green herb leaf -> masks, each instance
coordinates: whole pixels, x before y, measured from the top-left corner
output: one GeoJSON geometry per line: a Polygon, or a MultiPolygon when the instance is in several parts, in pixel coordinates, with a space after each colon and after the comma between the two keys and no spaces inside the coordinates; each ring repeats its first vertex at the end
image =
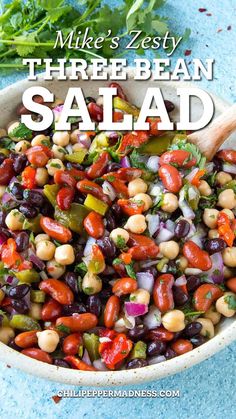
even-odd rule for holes
{"type": "Polygon", "coordinates": [[[128,276],[134,279],[138,279],[136,278],[136,274],[133,267],[133,264],[132,263],[130,264],[125,265],[125,268],[128,276]]]}
{"type": "Polygon", "coordinates": [[[28,129],[24,123],[19,123],[19,125],[10,132],[9,136],[12,138],[18,138],[26,140],[30,140],[32,137],[32,132],[29,128],[28,129]]]}
{"type": "Polygon", "coordinates": [[[234,310],[236,310],[236,299],[235,295],[228,295],[224,297],[224,301],[228,304],[228,308],[234,310]]]}

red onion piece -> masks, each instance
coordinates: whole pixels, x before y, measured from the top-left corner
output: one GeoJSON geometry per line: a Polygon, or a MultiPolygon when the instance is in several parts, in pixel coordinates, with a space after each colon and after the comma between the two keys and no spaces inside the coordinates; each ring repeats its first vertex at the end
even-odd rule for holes
{"type": "Polygon", "coordinates": [[[228,173],[235,174],[236,174],[236,165],[234,164],[227,163],[223,163],[223,171],[228,173]]]}
{"type": "Polygon", "coordinates": [[[122,156],[121,163],[122,168],[127,168],[131,167],[131,165],[128,157],[126,156],[124,156],[123,158],[122,156]]]}
{"type": "Polygon", "coordinates": [[[156,243],[159,244],[163,242],[169,241],[170,240],[174,237],[174,233],[168,230],[168,229],[163,227],[158,234],[156,238],[156,243]]]}
{"type": "Polygon", "coordinates": [[[144,317],[143,322],[148,328],[148,329],[152,329],[161,325],[161,314],[157,307],[154,306],[154,305],[149,308],[148,314],[144,317]]]}
{"type": "Polygon", "coordinates": [[[224,280],[223,266],[224,267],[221,251],[210,256],[212,262],[212,266],[210,270],[207,271],[202,274],[202,278],[207,282],[213,283],[216,284],[221,284],[224,280]]]}
{"type": "Polygon", "coordinates": [[[35,253],[34,253],[31,251],[33,250],[29,251],[29,260],[41,271],[43,271],[45,269],[45,265],[43,261],[38,258],[35,253]]]}
{"type": "Polygon", "coordinates": [[[8,238],[4,233],[0,233],[0,245],[4,244],[6,242],[8,238]]]}
{"type": "Polygon", "coordinates": [[[86,349],[84,349],[84,353],[82,359],[82,361],[86,363],[88,365],[92,365],[89,355],[86,349]]]}
{"type": "Polygon", "coordinates": [[[146,219],[148,223],[148,227],[149,233],[151,237],[155,234],[159,227],[160,223],[160,218],[158,214],[148,214],[146,217],[146,219]]]}
{"type": "Polygon", "coordinates": [[[78,143],[82,145],[86,148],[89,149],[91,145],[91,139],[87,133],[80,133],[80,135],[79,133],[77,137],[78,139],[78,143]]]}
{"type": "Polygon", "coordinates": [[[175,286],[179,286],[186,285],[187,281],[185,275],[183,275],[179,277],[175,280],[175,286]]]}
{"type": "Polygon", "coordinates": [[[147,168],[151,171],[155,173],[157,173],[157,172],[159,168],[159,163],[160,157],[156,156],[153,156],[149,157],[149,158],[147,162],[147,168]]]}
{"type": "Polygon", "coordinates": [[[154,283],[154,277],[151,273],[147,272],[139,272],[136,274],[138,285],[138,287],[146,290],[151,293],[153,289],[154,283]]]}
{"type": "Polygon", "coordinates": [[[107,181],[105,180],[103,183],[102,188],[104,193],[109,196],[112,201],[115,200],[116,196],[116,194],[115,190],[111,184],[107,181]]]}
{"type": "Polygon", "coordinates": [[[145,304],[138,303],[132,302],[125,302],[125,312],[126,312],[128,316],[137,317],[137,316],[141,316],[147,313],[148,309],[148,306],[145,304]]]}
{"type": "Polygon", "coordinates": [[[199,168],[195,168],[184,178],[187,180],[191,183],[192,180],[196,174],[199,170],[199,168]]]}
{"type": "Polygon", "coordinates": [[[93,362],[93,366],[99,371],[108,371],[108,370],[105,364],[101,359],[98,359],[93,362]]]}
{"type": "Polygon", "coordinates": [[[152,365],[166,361],[166,359],[164,355],[157,355],[159,356],[155,356],[149,359],[148,361],[148,365],[152,365]]]}
{"type": "Polygon", "coordinates": [[[10,193],[6,192],[5,191],[2,197],[2,204],[5,204],[14,198],[10,193]]]}

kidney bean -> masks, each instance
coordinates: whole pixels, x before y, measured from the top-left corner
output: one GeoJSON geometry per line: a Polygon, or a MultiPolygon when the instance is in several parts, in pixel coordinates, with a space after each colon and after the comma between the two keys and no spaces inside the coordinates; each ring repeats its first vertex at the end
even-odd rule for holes
{"type": "Polygon", "coordinates": [[[187,285],[187,290],[188,292],[192,292],[194,291],[200,286],[201,282],[200,278],[196,276],[192,276],[194,275],[187,277],[187,282],[186,287],[187,285]]]}
{"type": "Polygon", "coordinates": [[[80,192],[84,194],[90,194],[101,200],[107,204],[110,205],[111,202],[109,197],[107,196],[109,195],[104,194],[102,187],[98,185],[94,182],[87,180],[80,180],[76,185],[76,186],[79,191],[80,192]]]}
{"type": "Polygon", "coordinates": [[[90,296],[89,296],[86,302],[86,306],[88,311],[98,317],[100,316],[102,309],[101,301],[99,297],[96,295],[92,295],[90,296]]]}
{"type": "Polygon", "coordinates": [[[62,243],[66,243],[72,239],[72,234],[69,229],[63,226],[63,225],[56,221],[48,217],[42,216],[40,219],[40,225],[43,231],[47,234],[54,239],[59,241],[62,243]]]}
{"type": "Polygon", "coordinates": [[[62,314],[67,316],[69,315],[73,315],[74,313],[79,314],[86,313],[87,311],[85,305],[82,303],[72,303],[74,304],[64,305],[63,304],[62,313],[62,314]]]}
{"type": "Polygon", "coordinates": [[[191,338],[200,333],[202,328],[202,324],[200,322],[194,321],[189,323],[188,323],[183,331],[183,333],[186,337],[191,338]]]}
{"type": "Polygon", "coordinates": [[[21,284],[10,288],[10,289],[8,294],[10,298],[16,299],[20,299],[26,296],[26,295],[30,290],[30,286],[27,284],[21,284]]]}
{"type": "Polygon", "coordinates": [[[83,222],[84,227],[87,233],[92,237],[96,239],[98,239],[102,237],[104,233],[105,230],[102,216],[96,212],[95,211],[91,211],[85,218],[83,222]]]}
{"type": "Polygon", "coordinates": [[[196,158],[192,158],[192,154],[190,152],[183,150],[171,150],[173,151],[168,151],[162,154],[159,163],[161,167],[164,164],[172,164],[180,166],[178,167],[190,168],[196,164],[196,158]]]}
{"type": "Polygon", "coordinates": [[[101,122],[103,119],[103,108],[95,103],[94,102],[90,102],[87,106],[87,108],[89,112],[91,119],[97,122],[101,122]]]}
{"type": "Polygon", "coordinates": [[[116,253],[116,247],[113,241],[108,237],[104,237],[103,239],[99,239],[97,242],[97,244],[100,248],[102,252],[107,259],[112,259],[115,257],[116,253]]]}
{"type": "MultiPolygon", "coordinates": [[[[16,109],[16,113],[19,117],[20,116],[24,114],[29,114],[32,112],[28,110],[23,104],[24,103],[20,103],[17,107],[16,109]]],[[[36,95],[33,98],[33,100],[35,103],[42,104],[44,103],[44,98],[43,100],[42,96],[36,95]]]]}
{"type": "Polygon", "coordinates": [[[128,277],[123,277],[125,278],[118,279],[113,286],[112,291],[112,292],[118,296],[125,295],[129,294],[137,290],[138,286],[137,287],[137,282],[135,279],[128,277]]]}
{"type": "Polygon", "coordinates": [[[58,367],[66,368],[70,368],[70,365],[64,360],[57,358],[55,359],[54,360],[54,365],[58,367]]]}
{"type": "Polygon", "coordinates": [[[69,272],[69,271],[65,274],[64,279],[65,283],[69,286],[72,291],[76,294],[78,293],[78,275],[74,272],[69,272]]]}
{"type": "Polygon", "coordinates": [[[196,335],[190,339],[192,344],[193,344],[193,347],[198,347],[205,343],[207,340],[204,336],[200,335],[196,335]]]}
{"type": "Polygon", "coordinates": [[[163,164],[159,169],[158,173],[161,180],[165,188],[170,192],[174,193],[178,193],[182,186],[182,179],[180,174],[178,170],[173,166],[167,164],[163,164]]]}
{"type": "Polygon", "coordinates": [[[35,218],[37,216],[38,212],[37,208],[30,205],[30,204],[25,203],[20,205],[19,210],[25,217],[31,219],[31,218],[35,218]]]}
{"type": "Polygon", "coordinates": [[[22,350],[21,353],[27,356],[37,360],[40,361],[50,364],[54,363],[53,362],[53,360],[51,356],[46,352],[38,348],[32,347],[31,348],[27,348],[22,350]]]}
{"type": "Polygon", "coordinates": [[[147,366],[148,364],[147,360],[145,359],[137,358],[135,358],[131,360],[126,364],[126,368],[128,369],[132,369],[141,368],[147,366]]]}
{"type": "Polygon", "coordinates": [[[95,327],[96,327],[98,320],[96,316],[90,313],[83,313],[81,314],[77,314],[73,316],[67,317],[61,317],[56,320],[56,326],[63,325],[67,327],[72,331],[70,332],[84,332],[95,327]]]}
{"type": "Polygon", "coordinates": [[[131,255],[132,259],[138,261],[146,260],[148,258],[156,258],[159,252],[159,249],[157,245],[154,245],[150,246],[135,246],[130,248],[127,252],[127,253],[131,255]]]}
{"type": "Polygon", "coordinates": [[[115,295],[109,298],[106,304],[104,312],[104,323],[107,328],[112,328],[118,318],[118,316],[120,309],[120,302],[119,298],[115,295]]]}
{"type": "Polygon", "coordinates": [[[9,158],[6,158],[0,166],[0,185],[8,185],[11,179],[14,175],[13,162],[13,160],[9,158]]]}
{"type": "Polygon", "coordinates": [[[30,148],[26,150],[25,155],[26,155],[28,160],[33,166],[38,167],[45,167],[48,161],[53,155],[52,151],[46,146],[42,145],[35,145],[37,146],[30,147],[30,148]]]}
{"type": "Polygon", "coordinates": [[[49,279],[42,281],[39,285],[39,289],[50,295],[50,296],[60,304],[69,304],[73,303],[74,299],[74,296],[71,290],[66,284],[62,282],[57,279],[49,279]]]}
{"type": "Polygon", "coordinates": [[[20,314],[26,314],[29,310],[28,304],[23,300],[15,300],[13,299],[11,304],[12,308],[20,314]]]}
{"type": "Polygon", "coordinates": [[[109,84],[109,87],[114,88],[118,89],[117,90],[117,96],[126,101],[127,101],[127,97],[124,92],[123,89],[120,85],[121,84],[115,83],[117,82],[113,82],[109,84]]]}
{"type": "Polygon", "coordinates": [[[119,206],[120,206],[122,210],[126,215],[130,216],[138,214],[142,214],[143,210],[144,212],[144,206],[146,205],[142,202],[144,201],[139,202],[135,201],[132,201],[128,199],[119,199],[117,202],[119,206]]]}
{"type": "Polygon", "coordinates": [[[190,228],[190,224],[187,220],[183,219],[182,219],[178,221],[175,226],[175,236],[180,239],[187,236],[189,232],[190,228]]]}
{"type": "Polygon", "coordinates": [[[23,171],[26,166],[27,162],[27,157],[23,154],[19,154],[14,160],[13,164],[13,168],[16,174],[18,175],[23,171]]]}
{"type": "Polygon", "coordinates": [[[91,365],[86,364],[85,362],[79,359],[74,356],[70,355],[69,355],[64,358],[73,368],[84,371],[97,371],[96,368],[95,368],[91,365]]]}
{"type": "Polygon", "coordinates": [[[143,171],[142,170],[137,168],[130,167],[128,168],[120,168],[115,174],[117,178],[125,182],[129,182],[142,176],[143,171]]]}
{"type": "Polygon", "coordinates": [[[155,241],[150,238],[146,236],[133,233],[131,233],[129,234],[129,238],[128,245],[131,246],[151,246],[155,245],[155,241]]]}
{"type": "Polygon", "coordinates": [[[193,345],[192,344],[189,340],[183,339],[179,339],[172,343],[171,347],[177,355],[181,355],[190,351],[193,349],[193,345]]]}
{"type": "Polygon", "coordinates": [[[147,335],[147,340],[156,340],[160,341],[165,342],[173,340],[174,336],[174,333],[166,330],[164,327],[160,326],[161,327],[158,327],[149,331],[147,335]]]}
{"type": "Polygon", "coordinates": [[[164,357],[168,360],[174,358],[176,355],[177,357],[177,355],[173,349],[169,348],[167,348],[167,349],[164,355],[166,356],[164,357]]]}
{"type": "Polygon", "coordinates": [[[16,246],[16,250],[19,252],[21,252],[27,249],[29,245],[29,237],[27,233],[25,232],[21,232],[19,233],[18,233],[16,238],[15,240],[16,246]]]}
{"type": "Polygon", "coordinates": [[[23,332],[19,334],[15,337],[15,342],[18,347],[25,349],[25,348],[29,348],[35,345],[37,345],[38,341],[36,334],[39,331],[37,331],[31,330],[33,331],[29,331],[23,332]]]}
{"type": "Polygon", "coordinates": [[[222,150],[217,153],[217,158],[218,158],[224,161],[234,164],[236,164],[236,151],[234,150],[222,150]]]}
{"type": "Polygon", "coordinates": [[[129,329],[128,332],[128,336],[135,342],[136,342],[143,339],[146,335],[148,331],[148,328],[143,324],[138,324],[140,325],[136,325],[133,329],[129,329]]]}
{"type": "Polygon", "coordinates": [[[150,356],[158,355],[163,354],[166,350],[166,343],[162,341],[158,341],[156,340],[148,344],[147,349],[147,354],[150,356]]]}
{"type": "Polygon", "coordinates": [[[88,168],[87,172],[87,176],[91,179],[95,179],[101,177],[106,171],[107,166],[110,160],[111,160],[110,156],[108,152],[102,152],[96,161],[88,168]]]}
{"type": "Polygon", "coordinates": [[[83,346],[83,341],[82,337],[80,333],[75,333],[68,335],[64,340],[62,345],[62,349],[65,354],[68,355],[74,355],[78,354],[78,351],[81,346],[83,346]]]}
{"type": "Polygon", "coordinates": [[[67,187],[63,187],[58,191],[56,199],[58,207],[62,210],[69,210],[70,208],[74,198],[75,192],[72,188],[67,187]]]}
{"type": "Polygon", "coordinates": [[[72,188],[74,188],[76,185],[76,179],[73,177],[72,172],[61,170],[59,170],[55,172],[54,177],[54,183],[57,184],[62,185],[66,185],[72,188]]]}
{"type": "Polygon", "coordinates": [[[197,268],[202,270],[205,271],[209,270],[212,266],[212,262],[210,257],[208,253],[200,248],[199,246],[192,241],[188,241],[184,244],[183,249],[183,254],[187,259],[193,268],[197,268]]]}
{"type": "Polygon", "coordinates": [[[42,308],[41,315],[42,320],[45,321],[53,321],[57,319],[61,314],[62,312],[62,307],[60,303],[59,305],[59,302],[52,298],[45,302],[42,308]]]}
{"type": "Polygon", "coordinates": [[[156,306],[161,312],[165,312],[174,308],[174,302],[172,288],[174,283],[174,279],[173,275],[169,274],[163,274],[156,279],[154,286],[153,292],[153,296],[154,302],[156,306]]]}
{"type": "Polygon", "coordinates": [[[43,194],[35,190],[25,189],[23,195],[24,199],[26,199],[30,204],[40,208],[44,205],[45,205],[43,194]]]}
{"type": "Polygon", "coordinates": [[[236,293],[236,277],[232,278],[228,280],[227,279],[226,285],[232,292],[236,293]]]}
{"type": "Polygon", "coordinates": [[[215,253],[220,252],[225,248],[227,247],[227,245],[225,241],[223,239],[219,238],[214,238],[216,239],[210,239],[206,240],[205,245],[205,250],[211,255],[215,253]]]}
{"type": "Polygon", "coordinates": [[[210,307],[214,301],[215,301],[219,298],[224,294],[222,290],[217,285],[213,284],[201,284],[194,293],[193,299],[193,303],[194,307],[197,311],[207,311],[210,307]]]}
{"type": "Polygon", "coordinates": [[[188,295],[180,288],[182,287],[177,286],[173,286],[173,289],[172,287],[174,301],[176,306],[183,306],[189,299],[188,295]]]}

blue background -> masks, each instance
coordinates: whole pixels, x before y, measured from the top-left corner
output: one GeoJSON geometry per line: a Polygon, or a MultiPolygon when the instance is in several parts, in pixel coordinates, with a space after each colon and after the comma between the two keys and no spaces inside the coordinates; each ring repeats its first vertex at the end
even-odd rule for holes
{"type": "MultiPolygon", "coordinates": [[[[114,417],[121,418],[132,417],[180,419],[191,418],[212,418],[219,419],[223,417],[230,419],[236,418],[235,365],[235,358],[236,342],[210,359],[184,372],[171,377],[147,384],[124,387],[129,389],[180,390],[180,398],[146,399],[63,399],[56,405],[51,398],[60,390],[73,388],[62,384],[53,383],[27,375],[1,364],[0,369],[1,382],[0,387],[0,416],[11,418],[64,418],[89,418],[93,417],[106,419],[114,417]]],[[[163,13],[169,16],[172,22],[171,27],[177,32],[181,33],[186,26],[192,29],[191,37],[184,45],[180,45],[175,58],[184,57],[184,52],[187,48],[192,51],[190,56],[186,57],[188,63],[193,58],[215,58],[215,67],[214,80],[210,82],[202,81],[203,86],[232,102],[236,100],[235,78],[236,60],[235,50],[236,40],[236,0],[230,0],[169,0],[167,5],[163,9],[163,13]],[[211,17],[199,12],[198,8],[206,8],[211,17]],[[231,24],[232,30],[226,30],[231,24]]],[[[23,77],[22,73],[7,76],[0,79],[0,89],[23,77]]],[[[109,1],[110,4],[118,4],[120,0],[109,1]]],[[[131,65],[133,55],[129,55],[131,65]]]]}

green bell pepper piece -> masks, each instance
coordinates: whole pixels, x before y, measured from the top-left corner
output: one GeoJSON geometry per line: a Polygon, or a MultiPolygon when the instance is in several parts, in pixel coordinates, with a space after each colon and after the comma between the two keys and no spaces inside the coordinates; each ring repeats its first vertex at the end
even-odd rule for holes
{"type": "Polygon", "coordinates": [[[40,233],[42,230],[40,226],[40,222],[41,214],[38,214],[35,218],[29,219],[25,219],[23,223],[23,230],[29,230],[33,232],[34,233],[40,233]]]}
{"type": "Polygon", "coordinates": [[[55,208],[55,211],[54,216],[56,220],[66,227],[77,233],[82,234],[83,230],[83,222],[84,218],[88,215],[89,211],[85,206],[77,203],[72,203],[71,206],[70,210],[64,211],[60,210],[60,209],[56,204],[55,208]]]}
{"type": "Polygon", "coordinates": [[[41,330],[41,328],[38,322],[30,317],[26,315],[20,314],[15,314],[17,315],[13,315],[12,319],[11,319],[9,324],[12,328],[24,331],[37,330],[41,330]]]}
{"type": "Polygon", "coordinates": [[[36,290],[31,290],[30,297],[31,302],[38,303],[44,303],[46,298],[46,295],[44,291],[36,290]]]}
{"type": "Polygon", "coordinates": [[[91,210],[95,211],[100,214],[104,216],[108,208],[108,205],[102,201],[90,194],[88,194],[84,202],[84,205],[91,210]]]}
{"type": "Polygon", "coordinates": [[[85,333],[84,332],[83,337],[84,345],[87,351],[92,362],[95,360],[100,358],[99,351],[98,353],[99,342],[99,338],[96,334],[92,333],[93,334],[85,333]]]}
{"type": "Polygon", "coordinates": [[[101,151],[105,148],[109,146],[109,140],[105,132],[100,132],[102,133],[97,134],[93,140],[89,149],[89,154],[96,152],[100,152],[101,151]]]}
{"type": "Polygon", "coordinates": [[[1,310],[0,311],[0,315],[2,318],[1,326],[2,325],[4,327],[9,325],[9,320],[5,312],[1,310]]]}
{"type": "Polygon", "coordinates": [[[126,101],[117,96],[113,98],[113,107],[116,109],[118,109],[124,112],[132,115],[136,117],[138,117],[140,112],[140,110],[136,107],[132,105],[126,101]]]}
{"type": "Polygon", "coordinates": [[[161,136],[153,137],[146,143],[137,150],[142,154],[155,155],[160,155],[167,150],[171,143],[174,137],[175,133],[173,132],[169,133],[167,133],[161,136]]]}
{"type": "Polygon", "coordinates": [[[177,133],[174,137],[172,143],[175,144],[176,144],[181,141],[187,141],[187,136],[188,135],[184,134],[177,133]]]}
{"type": "Polygon", "coordinates": [[[138,341],[134,346],[132,350],[130,355],[130,359],[140,358],[141,359],[146,359],[146,355],[147,345],[142,341],[138,341]]]}
{"type": "Polygon", "coordinates": [[[44,187],[43,192],[46,197],[50,203],[51,203],[54,208],[56,204],[56,200],[57,194],[60,188],[60,186],[56,184],[51,184],[53,185],[46,184],[44,187]]]}
{"type": "Polygon", "coordinates": [[[40,279],[39,273],[37,272],[33,269],[26,269],[28,270],[23,270],[18,272],[14,272],[16,273],[14,274],[19,281],[23,283],[27,283],[30,284],[34,282],[38,282],[40,279]]]}
{"type": "Polygon", "coordinates": [[[165,258],[162,258],[158,264],[157,263],[157,267],[156,265],[158,271],[161,272],[162,272],[163,267],[168,263],[169,259],[165,258]]]}
{"type": "Polygon", "coordinates": [[[81,164],[83,161],[87,153],[87,150],[82,148],[80,148],[82,149],[71,154],[67,154],[65,155],[65,159],[70,162],[75,163],[81,164]]]}

